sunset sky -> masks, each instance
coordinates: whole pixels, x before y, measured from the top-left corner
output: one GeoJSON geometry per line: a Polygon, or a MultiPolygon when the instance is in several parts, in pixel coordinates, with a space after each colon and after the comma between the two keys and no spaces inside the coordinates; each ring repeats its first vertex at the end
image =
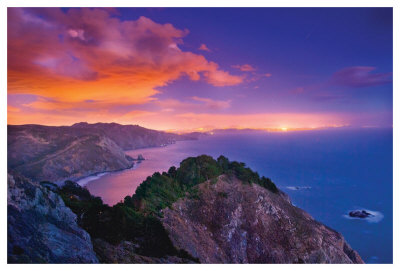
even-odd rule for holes
{"type": "Polygon", "coordinates": [[[152,129],[176,131],[209,130],[217,128],[233,128],[282,129],[350,126],[361,127],[392,127],[392,8],[215,8],[134,8],[110,9],[8,8],[8,124],[70,125],[77,122],[117,122],[123,124],[137,124],[152,129]]]}

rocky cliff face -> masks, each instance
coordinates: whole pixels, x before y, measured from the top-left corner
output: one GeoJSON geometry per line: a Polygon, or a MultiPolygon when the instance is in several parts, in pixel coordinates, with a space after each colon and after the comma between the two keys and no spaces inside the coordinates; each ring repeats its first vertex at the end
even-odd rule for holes
{"type": "Polygon", "coordinates": [[[8,212],[7,216],[8,220],[8,263],[97,263],[98,260],[94,252],[89,234],[78,226],[76,222],[76,215],[67,207],[59,196],[46,188],[34,183],[23,177],[16,175],[14,177],[8,174],[8,212]]]}
{"type": "Polygon", "coordinates": [[[185,250],[203,263],[364,263],[359,255],[345,241],[342,235],[314,220],[309,214],[291,204],[283,193],[274,193],[255,184],[246,184],[234,177],[228,177],[222,174],[216,182],[208,181],[197,186],[199,192],[195,197],[181,199],[174,203],[171,208],[164,209],[162,223],[167,230],[173,243],[177,248],[185,250]]]}

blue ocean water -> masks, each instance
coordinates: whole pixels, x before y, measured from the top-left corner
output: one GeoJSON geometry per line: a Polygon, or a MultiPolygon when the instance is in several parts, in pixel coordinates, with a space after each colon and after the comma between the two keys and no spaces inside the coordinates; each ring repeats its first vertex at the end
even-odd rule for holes
{"type": "Polygon", "coordinates": [[[128,195],[133,194],[136,188],[146,177],[156,171],[165,171],[172,165],[178,166],[180,161],[186,157],[207,154],[216,158],[222,154],[230,159],[245,162],[249,167],[274,181],[280,189],[288,193],[294,204],[308,212],[317,220],[342,233],[348,242],[361,256],[368,263],[392,263],[393,239],[393,160],[392,129],[337,129],[276,133],[256,132],[236,132],[216,134],[202,138],[196,141],[183,141],[166,147],[135,150],[127,153],[133,156],[142,155],[147,159],[133,169],[101,176],[85,183],[91,193],[102,197],[107,204],[114,204],[128,195]],[[346,214],[353,209],[365,209],[375,213],[375,219],[350,219],[346,214]]]}

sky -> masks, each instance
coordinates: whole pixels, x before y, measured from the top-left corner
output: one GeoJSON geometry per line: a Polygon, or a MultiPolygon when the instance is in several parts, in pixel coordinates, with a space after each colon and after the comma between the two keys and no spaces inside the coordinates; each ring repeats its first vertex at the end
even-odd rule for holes
{"type": "Polygon", "coordinates": [[[77,122],[115,122],[123,124],[137,124],[151,129],[174,131],[205,131],[214,129],[241,128],[280,130],[351,126],[358,127],[392,127],[393,96],[392,71],[393,62],[392,47],[392,8],[386,8],[67,8],[8,8],[8,109],[8,124],[70,125],[77,122]]]}

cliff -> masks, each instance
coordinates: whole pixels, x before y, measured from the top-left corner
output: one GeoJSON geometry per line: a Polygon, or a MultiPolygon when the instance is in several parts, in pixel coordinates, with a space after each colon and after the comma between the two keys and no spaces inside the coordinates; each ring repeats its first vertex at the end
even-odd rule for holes
{"type": "Polygon", "coordinates": [[[185,250],[194,257],[199,259],[201,263],[364,263],[360,257],[345,241],[342,235],[318,222],[304,211],[292,205],[282,193],[274,193],[256,184],[247,184],[235,177],[220,175],[216,182],[208,181],[197,186],[198,191],[196,197],[180,199],[169,208],[164,209],[162,223],[167,230],[173,243],[177,248],[185,250]]]}
{"type": "Polygon", "coordinates": [[[97,263],[98,260],[94,252],[89,234],[78,226],[76,222],[76,216],[69,208],[65,206],[63,200],[55,193],[37,184],[33,183],[24,177],[8,175],[8,196],[7,200],[8,238],[7,246],[8,248],[8,263],[97,263]]]}

